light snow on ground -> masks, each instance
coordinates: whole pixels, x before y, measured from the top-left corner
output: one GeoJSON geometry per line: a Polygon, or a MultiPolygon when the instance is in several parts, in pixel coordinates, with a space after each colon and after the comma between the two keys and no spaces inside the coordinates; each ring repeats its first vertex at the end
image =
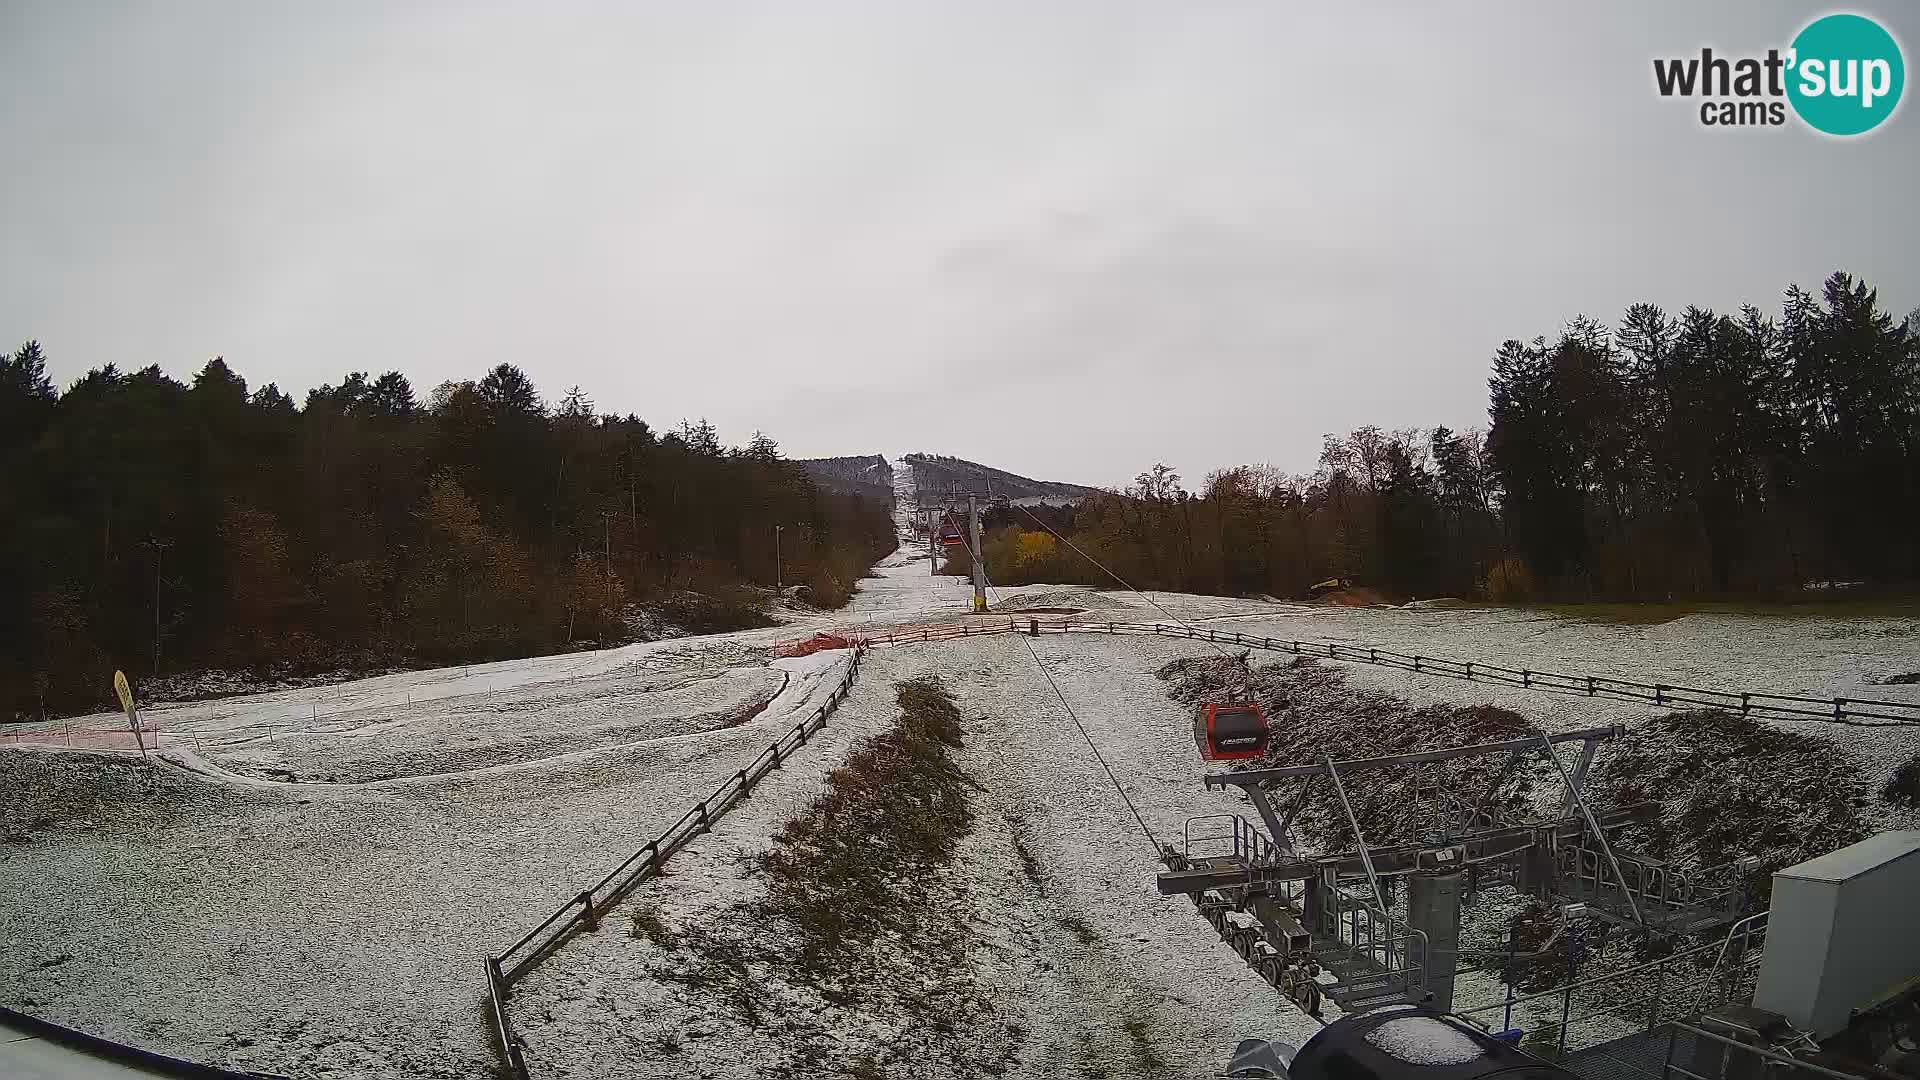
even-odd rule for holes
{"type": "MultiPolygon", "coordinates": [[[[202,1060],[296,1075],[379,1076],[481,1076],[493,1061],[480,1011],[482,954],[499,950],[659,832],[823,699],[839,654],[795,663],[781,699],[747,723],[607,745],[502,767],[496,742],[475,742],[475,773],[447,771],[443,750],[435,774],[362,785],[246,782],[163,765],[150,774],[129,765],[76,767],[90,760],[62,752],[0,751],[0,820],[9,841],[0,848],[0,1002],[93,1032],[202,1060]],[[109,769],[136,777],[108,785],[99,780],[109,769]],[[88,806],[84,818],[60,812],[71,804],[88,806]]],[[[526,709],[527,722],[565,728],[576,714],[572,693],[618,695],[634,672],[618,665],[577,683],[551,682],[552,709],[526,709]]],[[[715,642],[714,678],[736,671],[737,649],[715,642]]],[[[701,645],[679,642],[673,666],[686,675],[701,645]]],[[[220,730],[230,742],[248,739],[248,728],[229,715],[220,730]]],[[[493,729],[490,738],[516,742],[518,735],[493,729]]]]}
{"type": "MultiPolygon", "coordinates": [[[[405,674],[148,709],[165,754],[159,764],[64,747],[125,726],[113,715],[29,727],[0,753],[0,1003],[107,1036],[221,1064],[301,1075],[475,1077],[492,1068],[480,957],[499,950],[658,833],[822,698],[846,652],[769,663],[769,645],[815,632],[967,620],[969,585],[930,573],[925,546],[910,543],[882,562],[848,608],[764,630],[405,674]]],[[[940,893],[969,931],[967,979],[999,1010],[1004,1026],[955,1036],[1005,1042],[1013,1075],[1209,1075],[1245,1036],[1301,1040],[1315,1027],[1251,972],[1182,899],[1158,896],[1152,848],[1027,650],[1033,648],[1157,839],[1177,845],[1190,816],[1243,811],[1237,796],[1203,789],[1187,716],[1151,672],[1173,658],[1208,654],[1202,642],[1051,634],[876,649],[844,705],[820,735],[594,933],[577,936],[517,986],[512,1006],[539,1076],[747,1076],[767,1036],[718,1017],[688,1015],[674,987],[648,975],[659,956],[629,931],[630,912],[649,905],[671,923],[696,924],[755,894],[750,862],[822,789],[826,772],[894,718],[894,685],[923,673],[941,676],[967,721],[957,763],[978,785],[975,821],[940,893]]],[[[1920,686],[1874,686],[1883,675],[1920,670],[1920,628],[1910,621],[1698,615],[1655,626],[1605,625],[1506,609],[1354,609],[1036,584],[992,593],[997,604],[1089,608],[1088,618],[1200,623],[1259,635],[1370,644],[1465,660],[1723,688],[1920,701],[1920,686]]],[[[1341,664],[1349,680],[1418,702],[1499,703],[1550,729],[1642,719],[1648,708],[1341,664]]],[[[1918,748],[1915,729],[1799,726],[1837,741],[1875,781],[1918,748]]],[[[845,1038],[878,1045],[897,1035],[879,1015],[845,1038]]],[[[911,470],[897,470],[905,522],[911,470]]]]}

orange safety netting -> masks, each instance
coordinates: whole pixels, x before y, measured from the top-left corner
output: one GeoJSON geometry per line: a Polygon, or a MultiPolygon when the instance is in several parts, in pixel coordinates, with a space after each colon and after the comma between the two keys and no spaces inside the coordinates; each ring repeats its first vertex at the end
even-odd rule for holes
{"type": "Polygon", "coordinates": [[[843,636],[825,633],[818,633],[803,641],[783,643],[774,647],[774,655],[782,658],[807,656],[822,650],[851,648],[854,644],[853,640],[843,636]]]}

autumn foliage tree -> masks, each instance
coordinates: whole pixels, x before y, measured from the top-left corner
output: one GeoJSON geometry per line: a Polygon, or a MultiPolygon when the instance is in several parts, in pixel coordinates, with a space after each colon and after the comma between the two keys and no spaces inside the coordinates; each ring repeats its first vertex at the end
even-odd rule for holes
{"type": "Polygon", "coordinates": [[[1730,315],[1690,306],[1675,316],[1650,303],[1629,306],[1616,328],[1577,316],[1555,337],[1505,341],[1492,354],[1487,431],[1360,428],[1344,436],[1327,435],[1315,471],[1295,475],[1261,465],[1218,470],[1194,491],[1164,462],[1142,472],[1127,492],[1086,499],[1070,509],[995,511],[985,545],[990,576],[1003,583],[1050,581],[1112,584],[1102,567],[1072,554],[1038,560],[1026,548],[1037,515],[1136,587],[1301,597],[1315,581],[1349,577],[1388,596],[1481,596],[1499,600],[1794,595],[1842,581],[1905,587],[1920,574],[1920,312],[1896,322],[1869,285],[1835,273],[1817,296],[1791,287],[1776,319],[1750,306],[1730,315]]]}
{"type": "Polygon", "coordinates": [[[815,603],[843,603],[861,572],[892,545],[886,506],[820,492],[764,433],[734,450],[703,420],[662,435],[638,417],[603,415],[577,386],[550,408],[523,370],[508,363],[420,395],[402,373],[353,371],[296,399],[272,383],[254,388],[222,358],[212,359],[185,385],[150,367],[129,373],[108,364],[56,392],[36,342],[0,358],[0,583],[0,718],[105,707],[115,666],[139,678],[208,666],[305,671],[488,659],[629,639],[633,603],[679,610],[708,630],[755,623],[774,576],[774,526],[781,526],[785,580],[812,583],[815,603]]]}

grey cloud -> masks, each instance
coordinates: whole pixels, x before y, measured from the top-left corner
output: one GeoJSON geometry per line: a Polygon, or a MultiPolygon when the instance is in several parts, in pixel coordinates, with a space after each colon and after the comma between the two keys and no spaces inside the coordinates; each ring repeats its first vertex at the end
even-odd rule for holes
{"type": "MultiPolygon", "coordinates": [[[[761,427],[796,455],[939,449],[1058,479],[1118,484],[1158,458],[1192,476],[1242,460],[1310,468],[1321,433],[1355,427],[1482,423],[1486,359],[1502,338],[1550,332],[1578,311],[1611,320],[1629,302],[1774,305],[1780,289],[1844,266],[1876,282],[1896,311],[1920,301],[1912,179],[1920,162],[1920,120],[1910,106],[1870,139],[1838,143],[1802,131],[1710,132],[1651,88],[1651,56],[1775,45],[1820,8],[1779,4],[1548,6],[1063,3],[879,3],[568,5],[9,4],[1,14],[0,339],[41,338],[62,381],[106,361],[189,373],[220,352],[251,380],[303,389],[356,369],[402,368],[424,387],[508,360],[525,366],[551,398],[578,382],[604,407],[666,423],[706,414],[733,440],[761,427]]],[[[1869,6],[1914,48],[1920,20],[1908,7],[1869,6]]]]}

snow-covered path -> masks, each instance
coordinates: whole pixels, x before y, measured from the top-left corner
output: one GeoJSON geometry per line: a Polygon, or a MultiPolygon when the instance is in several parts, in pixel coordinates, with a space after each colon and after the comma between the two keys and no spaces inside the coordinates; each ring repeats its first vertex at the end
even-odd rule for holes
{"type": "MultiPolygon", "coordinates": [[[[872,651],[852,696],[827,728],[830,736],[677,858],[672,875],[643,885],[630,904],[682,927],[725,918],[728,906],[757,892],[750,863],[823,787],[825,773],[852,748],[890,725],[896,685],[928,674],[942,679],[968,722],[959,764],[979,786],[974,825],[954,871],[966,898],[961,917],[978,943],[968,975],[990,999],[1015,1047],[1008,1075],[1206,1076],[1215,1074],[1235,1041],[1250,1036],[1302,1039],[1318,1026],[1284,1001],[1219,940],[1186,899],[1157,895],[1158,857],[1039,670],[1025,640],[1002,637],[872,651]]],[[[515,988],[515,1007],[537,1076],[757,1076],[759,1063],[779,1053],[763,1030],[711,1015],[656,975],[661,953],[637,934],[604,934],[558,953],[515,988]]],[[[1198,643],[1143,639],[1045,638],[1033,644],[1158,839],[1178,844],[1187,818],[1237,809],[1229,795],[1204,790],[1184,710],[1166,698],[1152,672],[1170,659],[1208,652],[1198,643]]],[[[884,560],[849,612],[849,626],[964,613],[971,590],[963,581],[929,576],[923,548],[884,560]]],[[[950,1076],[931,1053],[915,1066],[915,1076],[950,1076]]],[[[869,1030],[844,1036],[855,1049],[886,1042],[869,1030]]],[[[959,1038],[1008,1038],[994,1030],[959,1038]]],[[[998,601],[1023,590],[994,590],[998,601]]]]}

